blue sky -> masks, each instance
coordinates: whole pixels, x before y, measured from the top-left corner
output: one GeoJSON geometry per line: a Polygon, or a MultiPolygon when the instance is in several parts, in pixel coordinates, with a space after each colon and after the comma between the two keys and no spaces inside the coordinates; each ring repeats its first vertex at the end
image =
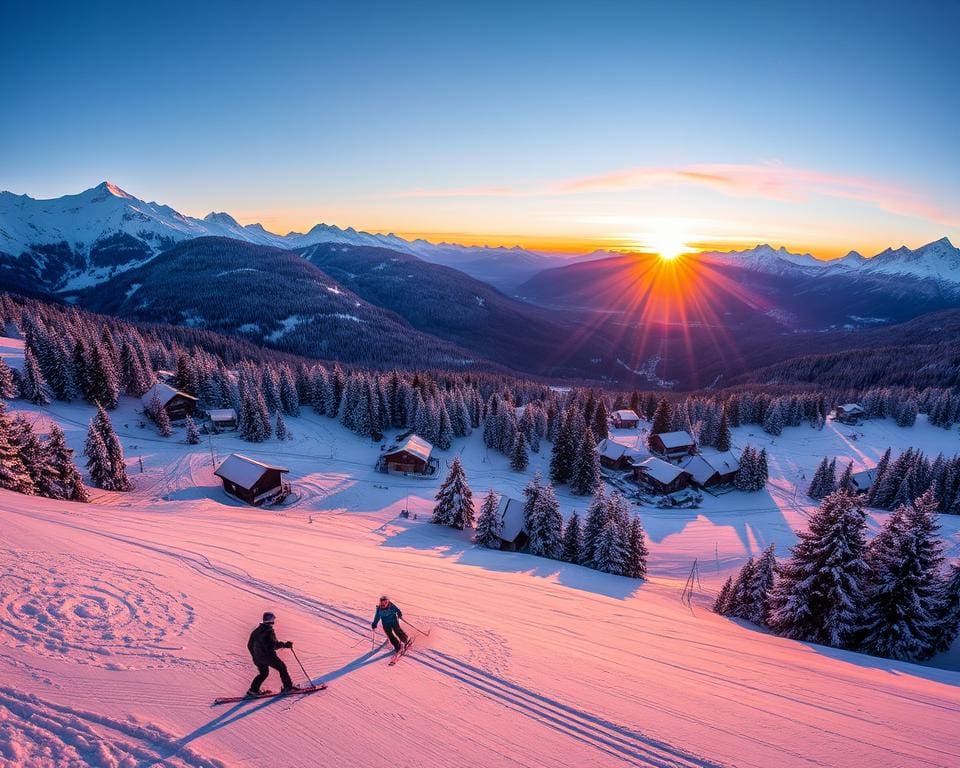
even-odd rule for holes
{"type": "Polygon", "coordinates": [[[214,208],[283,231],[323,221],[372,229],[489,242],[517,241],[547,247],[642,244],[667,231],[694,244],[738,244],[764,239],[827,254],[960,236],[960,52],[956,43],[960,3],[589,3],[377,4],[95,4],[5,3],[0,31],[0,188],[44,198],[77,191],[109,178],[134,194],[201,215],[214,208]]]}

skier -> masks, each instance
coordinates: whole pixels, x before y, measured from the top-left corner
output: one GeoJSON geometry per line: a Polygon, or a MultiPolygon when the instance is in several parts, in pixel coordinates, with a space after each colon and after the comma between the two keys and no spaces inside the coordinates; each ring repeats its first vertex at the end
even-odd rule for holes
{"type": "Polygon", "coordinates": [[[247,696],[258,696],[262,694],[260,686],[267,679],[271,667],[279,672],[282,683],[282,692],[288,692],[300,689],[293,683],[285,664],[276,653],[277,649],[284,648],[293,648],[293,642],[278,642],[274,627],[276,617],[272,612],[265,612],[261,624],[251,632],[247,646],[259,674],[253,679],[247,696]]]}
{"type": "Polygon", "coordinates": [[[393,646],[395,652],[399,653],[409,645],[410,641],[404,630],[400,626],[399,621],[402,617],[402,612],[396,605],[392,604],[387,596],[383,594],[380,598],[372,625],[372,630],[376,629],[378,623],[382,621],[384,631],[393,646]]]}

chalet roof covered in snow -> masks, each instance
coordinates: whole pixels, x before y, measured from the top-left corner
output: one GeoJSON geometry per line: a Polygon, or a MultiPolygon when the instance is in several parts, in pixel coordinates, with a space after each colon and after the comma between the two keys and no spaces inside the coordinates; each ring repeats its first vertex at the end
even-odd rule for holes
{"type": "Polygon", "coordinates": [[[876,468],[856,472],[851,475],[851,480],[855,487],[859,491],[866,491],[871,488],[876,479],[877,472],[876,468]]]}
{"type": "Polygon", "coordinates": [[[415,456],[425,462],[429,461],[433,447],[429,442],[417,435],[410,435],[404,442],[395,444],[386,450],[385,455],[389,455],[401,452],[406,452],[415,456]]]}
{"type": "Polygon", "coordinates": [[[656,457],[649,457],[635,466],[645,474],[665,485],[671,483],[687,471],[683,468],[672,464],[656,457]]]}
{"type": "Polygon", "coordinates": [[[624,457],[630,458],[641,457],[646,453],[639,450],[607,438],[600,441],[597,445],[596,450],[601,457],[608,459],[612,461],[617,461],[624,457]]]}
{"type": "Polygon", "coordinates": [[[632,420],[639,421],[640,417],[632,410],[626,409],[614,410],[613,417],[622,421],[632,420]]]}
{"type": "Polygon", "coordinates": [[[713,450],[705,450],[698,454],[693,456],[682,465],[683,469],[690,474],[694,481],[701,485],[707,482],[715,474],[726,475],[736,472],[739,468],[739,462],[731,451],[722,452],[713,450]]]}
{"type": "Polygon", "coordinates": [[[221,422],[235,420],[237,419],[237,412],[232,408],[225,409],[210,409],[208,412],[210,419],[215,422],[221,422]]]}
{"type": "Polygon", "coordinates": [[[161,407],[170,402],[174,397],[178,395],[196,402],[197,398],[187,393],[181,391],[161,381],[157,381],[141,398],[142,404],[149,407],[155,394],[156,394],[159,400],[161,407]]]}
{"type": "Polygon", "coordinates": [[[511,542],[515,541],[520,533],[524,531],[524,503],[516,499],[501,495],[499,499],[498,510],[502,523],[500,537],[503,541],[511,542]]]}
{"type": "Polygon", "coordinates": [[[275,470],[285,474],[289,469],[260,462],[248,457],[234,453],[229,456],[213,473],[217,476],[228,480],[245,489],[251,489],[268,470],[275,470]]]}
{"type": "Polygon", "coordinates": [[[666,449],[674,449],[693,445],[695,441],[687,431],[673,431],[675,432],[658,433],[657,435],[666,449]]]}
{"type": "Polygon", "coordinates": [[[848,403],[837,406],[837,411],[849,416],[856,415],[861,415],[865,413],[865,410],[862,405],[855,403],[848,403]]]}

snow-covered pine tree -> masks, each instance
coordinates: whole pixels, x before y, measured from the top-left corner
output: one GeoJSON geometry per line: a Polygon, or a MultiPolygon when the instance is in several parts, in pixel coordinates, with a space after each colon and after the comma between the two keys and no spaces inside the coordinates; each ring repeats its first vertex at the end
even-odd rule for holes
{"type": "Polygon", "coordinates": [[[593,559],[590,564],[594,569],[611,574],[622,575],[624,570],[625,552],[624,542],[621,536],[621,530],[616,520],[612,516],[608,516],[597,538],[593,559]]]}
{"type": "Polygon", "coordinates": [[[511,469],[518,472],[522,472],[527,469],[529,462],[529,458],[527,450],[527,443],[526,438],[523,432],[518,432],[514,444],[511,457],[511,469]]]}
{"type": "Polygon", "coordinates": [[[533,554],[555,559],[559,559],[562,553],[563,537],[563,520],[558,501],[551,484],[545,484],[538,487],[534,500],[533,509],[526,517],[527,531],[529,538],[526,550],[533,554]]]}
{"type": "Polygon", "coordinates": [[[765,448],[761,448],[756,458],[756,470],[754,475],[755,481],[752,490],[757,491],[764,489],[769,479],[769,474],[768,455],[765,448]]]}
{"type": "Polygon", "coordinates": [[[473,526],[474,514],[472,492],[468,484],[466,474],[459,457],[455,457],[452,462],[448,474],[435,497],[437,503],[434,509],[432,522],[439,524],[448,525],[459,530],[473,526]]]}
{"type": "Polygon", "coordinates": [[[663,397],[657,404],[652,420],[651,435],[669,432],[672,421],[672,414],[669,402],[663,397]]]}
{"type": "Polygon", "coordinates": [[[601,475],[599,457],[596,447],[596,443],[592,429],[588,427],[582,435],[575,458],[570,479],[571,491],[575,494],[584,496],[592,495],[601,484],[602,479],[601,475]]]}
{"type": "Polygon", "coordinates": [[[820,499],[824,498],[835,490],[835,480],[830,469],[830,464],[825,456],[815,472],[807,491],[808,496],[815,499],[820,499]]]}
{"type": "Polygon", "coordinates": [[[9,399],[16,397],[18,393],[15,383],[12,370],[1,358],[0,360],[0,398],[9,399]]]}
{"type": "Polygon", "coordinates": [[[43,496],[56,498],[51,469],[49,465],[48,456],[44,450],[30,423],[22,415],[18,415],[9,421],[8,431],[10,442],[15,446],[21,462],[29,477],[33,493],[43,496]]]}
{"type": "Polygon", "coordinates": [[[632,516],[627,542],[627,553],[624,571],[624,575],[633,578],[641,579],[646,578],[647,570],[647,560],[648,552],[645,533],[639,517],[632,516]]]}
{"type": "Polygon", "coordinates": [[[861,591],[865,569],[865,514],[854,498],[843,491],[836,491],[825,498],[816,512],[811,516],[808,530],[798,532],[799,542],[793,547],[791,557],[779,569],[779,577],[771,595],[769,625],[778,633],[790,638],[841,647],[849,646],[861,621],[862,595],[861,591]]]}
{"type": "Polygon", "coordinates": [[[90,422],[84,448],[84,455],[87,460],[86,465],[92,485],[99,488],[112,489],[112,469],[106,446],[97,426],[95,417],[90,422]]]}
{"type": "Polygon", "coordinates": [[[598,442],[609,437],[609,429],[608,414],[606,406],[601,396],[596,406],[591,424],[594,438],[598,442]]]}
{"type": "Polygon", "coordinates": [[[940,626],[944,597],[940,571],[943,563],[942,542],[936,534],[939,527],[936,517],[938,502],[931,491],[927,491],[911,505],[898,508],[878,537],[880,543],[871,549],[865,591],[865,612],[860,648],[869,654],[907,661],[919,661],[927,659],[937,651],[940,643],[940,626]]]}
{"type": "Polygon", "coordinates": [[[501,539],[502,522],[499,511],[499,497],[491,488],[484,498],[479,515],[477,519],[474,541],[477,545],[493,549],[500,549],[501,539]]]}
{"type": "Polygon", "coordinates": [[[730,599],[733,592],[733,578],[731,575],[724,583],[715,600],[712,608],[715,613],[722,615],[729,615],[730,599]]]}
{"type": "Polygon", "coordinates": [[[716,447],[718,451],[727,451],[731,450],[732,444],[732,437],[726,408],[723,408],[718,428],[716,442],[716,447]]]}
{"type": "Polygon", "coordinates": [[[438,404],[438,426],[436,438],[436,444],[439,449],[446,450],[452,446],[454,436],[454,432],[449,413],[441,398],[438,404]]]}
{"type": "Polygon", "coordinates": [[[565,410],[560,418],[560,425],[553,446],[550,467],[550,477],[552,482],[558,485],[569,482],[576,457],[577,437],[581,433],[577,431],[578,421],[582,424],[582,417],[578,420],[572,407],[565,410]]]}
{"type": "Polygon", "coordinates": [[[746,491],[753,491],[756,484],[757,466],[758,457],[755,450],[752,446],[748,445],[744,447],[739,460],[739,466],[734,477],[734,487],[739,490],[746,491]]]}
{"type": "Polygon", "coordinates": [[[195,445],[199,444],[201,437],[195,422],[191,416],[187,415],[185,420],[186,434],[186,442],[190,445],[195,445]]]}
{"type": "Polygon", "coordinates": [[[855,491],[852,479],[853,469],[853,464],[850,460],[837,482],[837,489],[845,491],[852,494],[855,491]]]}
{"type": "Polygon", "coordinates": [[[728,615],[744,619],[749,607],[748,598],[749,592],[749,588],[756,566],[756,562],[751,555],[739,572],[733,586],[729,601],[728,615]]]}
{"type": "Polygon", "coordinates": [[[756,561],[744,591],[741,609],[741,617],[759,626],[766,626],[770,596],[774,583],[777,563],[775,555],[775,544],[770,544],[756,561]]]}
{"type": "Polygon", "coordinates": [[[943,583],[941,589],[940,611],[937,622],[938,630],[935,651],[940,652],[948,651],[960,632],[960,561],[953,563],[946,579],[943,583]]]}
{"type": "Polygon", "coordinates": [[[32,403],[42,405],[49,404],[48,386],[37,361],[31,349],[27,347],[25,352],[23,373],[21,377],[20,388],[22,397],[32,403]]]}
{"type": "Polygon", "coordinates": [[[608,505],[602,484],[598,489],[587,511],[582,534],[582,547],[580,563],[589,565],[593,562],[597,540],[608,516],[608,505]]]}
{"type": "Polygon", "coordinates": [[[564,529],[561,559],[568,563],[578,564],[581,562],[582,542],[582,529],[579,515],[575,512],[573,512],[564,529]]]}
{"type": "Polygon", "coordinates": [[[293,438],[289,432],[284,419],[282,411],[277,411],[275,430],[276,438],[280,441],[285,441],[293,438]]]}
{"type": "Polygon", "coordinates": [[[153,396],[151,397],[148,409],[148,413],[155,423],[159,434],[163,437],[169,437],[172,433],[172,428],[169,416],[167,412],[161,403],[158,393],[154,392],[153,396]]]}
{"type": "Polygon", "coordinates": [[[782,433],[784,426],[784,418],[783,407],[778,397],[767,411],[764,418],[762,426],[763,430],[769,434],[777,436],[782,433]]]}
{"type": "Polygon", "coordinates": [[[119,377],[107,350],[100,344],[94,343],[90,349],[91,353],[87,373],[87,399],[107,409],[115,409],[118,403],[120,387],[119,382],[119,377]]]}
{"type": "Polygon", "coordinates": [[[73,450],[66,445],[65,437],[61,428],[56,423],[52,423],[44,447],[48,457],[49,463],[54,475],[57,491],[55,498],[80,502],[89,502],[87,490],[82,481],[81,475],[73,461],[73,450]]]}

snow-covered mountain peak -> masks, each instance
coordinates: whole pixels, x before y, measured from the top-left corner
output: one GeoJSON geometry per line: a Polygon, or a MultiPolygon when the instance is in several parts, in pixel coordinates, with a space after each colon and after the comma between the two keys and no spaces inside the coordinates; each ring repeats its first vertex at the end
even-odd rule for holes
{"type": "Polygon", "coordinates": [[[238,222],[229,214],[224,212],[211,212],[205,216],[203,220],[209,223],[213,223],[225,226],[236,227],[240,226],[238,222]]]}

